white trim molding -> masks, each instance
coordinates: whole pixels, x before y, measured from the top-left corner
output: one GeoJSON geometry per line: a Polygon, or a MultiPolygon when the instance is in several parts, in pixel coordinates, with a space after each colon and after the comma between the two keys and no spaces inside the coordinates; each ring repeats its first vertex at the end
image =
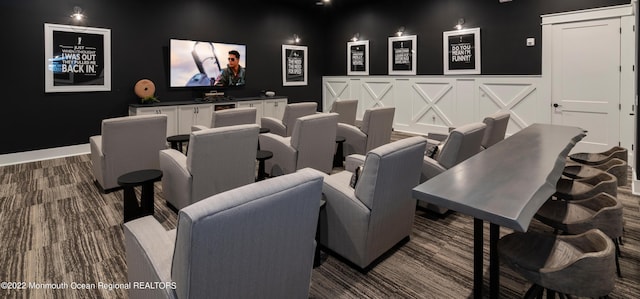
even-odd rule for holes
{"type": "Polygon", "coordinates": [[[6,154],[0,155],[0,166],[5,166],[18,164],[39,161],[78,155],[89,154],[90,152],[90,147],[89,143],[84,144],[37,150],[6,154]]]}
{"type": "Polygon", "coordinates": [[[615,6],[605,7],[590,9],[542,15],[541,14],[542,21],[541,25],[546,25],[582,21],[603,19],[617,17],[630,16],[634,15],[634,9],[632,4],[626,4],[615,6]]]}

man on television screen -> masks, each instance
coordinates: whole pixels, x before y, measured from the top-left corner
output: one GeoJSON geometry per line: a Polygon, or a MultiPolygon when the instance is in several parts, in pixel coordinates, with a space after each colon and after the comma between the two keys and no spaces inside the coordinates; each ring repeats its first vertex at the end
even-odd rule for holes
{"type": "Polygon", "coordinates": [[[214,85],[217,86],[237,86],[245,84],[245,68],[239,65],[240,54],[237,50],[232,50],[228,52],[228,64],[227,66],[218,77],[214,85]]]}

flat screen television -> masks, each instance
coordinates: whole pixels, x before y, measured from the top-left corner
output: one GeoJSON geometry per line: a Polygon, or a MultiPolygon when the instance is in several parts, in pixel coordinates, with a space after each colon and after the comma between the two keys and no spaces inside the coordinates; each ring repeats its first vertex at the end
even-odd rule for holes
{"type": "Polygon", "coordinates": [[[245,85],[246,58],[246,45],[222,43],[206,41],[185,40],[179,39],[171,39],[169,48],[170,62],[170,87],[174,88],[187,87],[219,87],[240,86],[245,85]]]}

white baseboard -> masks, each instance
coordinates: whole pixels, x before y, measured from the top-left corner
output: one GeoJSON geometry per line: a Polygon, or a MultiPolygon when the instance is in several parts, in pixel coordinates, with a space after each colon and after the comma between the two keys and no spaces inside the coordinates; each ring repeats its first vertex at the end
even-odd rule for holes
{"type": "Polygon", "coordinates": [[[59,158],[78,155],[86,154],[90,153],[90,147],[89,143],[84,144],[38,150],[23,152],[0,155],[0,166],[4,166],[24,163],[59,158]]]}

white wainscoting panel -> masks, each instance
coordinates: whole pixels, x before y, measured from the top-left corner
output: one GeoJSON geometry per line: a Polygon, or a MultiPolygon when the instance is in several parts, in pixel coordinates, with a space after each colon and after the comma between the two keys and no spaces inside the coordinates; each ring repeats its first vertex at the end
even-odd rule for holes
{"type": "Polygon", "coordinates": [[[394,130],[422,134],[448,132],[448,128],[482,120],[485,116],[501,110],[512,112],[507,134],[510,135],[533,123],[550,123],[550,98],[547,92],[548,88],[541,87],[542,81],[541,76],[385,76],[323,76],[323,110],[328,111],[335,100],[350,98],[359,100],[357,119],[361,120],[365,110],[372,107],[389,106],[397,107],[394,119],[394,130]]]}

